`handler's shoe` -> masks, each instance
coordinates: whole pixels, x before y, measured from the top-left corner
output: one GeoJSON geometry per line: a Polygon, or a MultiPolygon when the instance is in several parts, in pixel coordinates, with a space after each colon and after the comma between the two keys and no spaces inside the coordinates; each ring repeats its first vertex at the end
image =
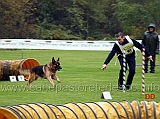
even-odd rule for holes
{"type": "Polygon", "coordinates": [[[130,86],[126,86],[126,90],[130,90],[130,86]]]}
{"type": "Polygon", "coordinates": [[[155,71],[150,71],[150,73],[155,73],[155,71]]]}
{"type": "Polygon", "coordinates": [[[129,91],[130,89],[131,88],[126,88],[126,91],[129,91]]]}
{"type": "Polygon", "coordinates": [[[123,87],[122,86],[118,86],[119,91],[120,90],[123,90],[123,87]]]}
{"type": "Polygon", "coordinates": [[[148,71],[145,71],[145,73],[148,73],[148,71]]]}

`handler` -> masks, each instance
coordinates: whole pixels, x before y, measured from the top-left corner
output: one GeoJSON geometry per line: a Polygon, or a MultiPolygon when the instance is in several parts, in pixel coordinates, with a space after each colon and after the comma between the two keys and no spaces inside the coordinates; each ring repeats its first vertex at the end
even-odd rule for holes
{"type": "Polygon", "coordinates": [[[135,74],[136,64],[135,55],[135,51],[133,47],[135,46],[137,48],[142,51],[143,48],[145,48],[145,55],[147,56],[149,60],[153,61],[152,56],[151,57],[150,53],[145,47],[145,46],[136,41],[137,40],[132,39],[128,36],[123,36],[125,35],[121,32],[120,32],[114,37],[116,37],[116,41],[117,40],[112,49],[101,68],[103,71],[107,66],[107,65],[111,60],[115,54],[116,53],[117,53],[117,57],[119,61],[121,68],[119,74],[118,85],[118,89],[121,90],[123,89],[122,84],[123,86],[123,52],[125,49],[126,55],[126,65],[128,65],[129,69],[129,73],[127,79],[127,81],[125,85],[125,89],[128,90],[129,90],[132,83],[133,78],[135,74]]]}

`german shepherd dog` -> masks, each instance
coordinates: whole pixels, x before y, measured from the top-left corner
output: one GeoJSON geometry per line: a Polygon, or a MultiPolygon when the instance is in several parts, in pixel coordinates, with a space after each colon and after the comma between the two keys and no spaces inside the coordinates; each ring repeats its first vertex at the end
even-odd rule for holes
{"type": "Polygon", "coordinates": [[[60,80],[56,75],[56,71],[58,71],[62,69],[61,65],[60,67],[59,57],[56,61],[53,56],[52,61],[53,62],[48,62],[48,63],[44,65],[36,66],[30,69],[19,69],[20,74],[22,74],[29,75],[28,79],[28,83],[26,84],[28,84],[28,88],[30,88],[30,83],[31,83],[36,80],[39,78],[37,77],[40,77],[44,79],[47,79],[53,87],[54,85],[55,87],[55,84],[52,79],[54,79],[58,81],[59,83],[60,81],[60,80]]]}

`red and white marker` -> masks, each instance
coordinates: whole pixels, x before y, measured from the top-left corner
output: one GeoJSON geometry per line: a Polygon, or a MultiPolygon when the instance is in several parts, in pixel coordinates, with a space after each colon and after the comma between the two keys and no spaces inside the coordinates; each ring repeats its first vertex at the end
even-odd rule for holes
{"type": "Polygon", "coordinates": [[[146,93],[145,92],[145,80],[144,82],[145,79],[145,75],[144,77],[145,71],[145,48],[143,48],[142,51],[142,94],[146,93]]]}

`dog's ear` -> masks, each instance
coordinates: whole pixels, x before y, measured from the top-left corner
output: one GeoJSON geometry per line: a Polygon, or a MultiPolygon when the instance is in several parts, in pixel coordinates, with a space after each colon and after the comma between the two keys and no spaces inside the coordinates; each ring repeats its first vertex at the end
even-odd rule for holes
{"type": "Polygon", "coordinates": [[[61,59],[59,58],[56,60],[59,61],[61,59]]]}
{"type": "Polygon", "coordinates": [[[53,56],[52,59],[52,63],[55,63],[55,60],[53,56]]]}

